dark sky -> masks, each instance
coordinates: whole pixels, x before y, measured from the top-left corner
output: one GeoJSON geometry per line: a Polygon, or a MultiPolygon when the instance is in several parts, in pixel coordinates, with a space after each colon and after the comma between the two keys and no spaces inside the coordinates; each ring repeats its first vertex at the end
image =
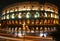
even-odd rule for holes
{"type": "MultiPolygon", "coordinates": [[[[28,1],[39,1],[37,0],[0,0],[0,6],[1,8],[7,6],[7,5],[19,2],[28,1]]],[[[49,2],[54,4],[58,6],[59,8],[60,6],[59,7],[60,3],[60,0],[38,0],[41,2],[39,3],[49,2]]]]}
{"type": "Polygon", "coordinates": [[[39,1],[41,3],[45,3],[46,2],[54,4],[58,6],[59,10],[60,13],[60,7],[59,9],[60,5],[60,0],[0,0],[0,13],[4,7],[14,3],[27,1],[39,1]]]}

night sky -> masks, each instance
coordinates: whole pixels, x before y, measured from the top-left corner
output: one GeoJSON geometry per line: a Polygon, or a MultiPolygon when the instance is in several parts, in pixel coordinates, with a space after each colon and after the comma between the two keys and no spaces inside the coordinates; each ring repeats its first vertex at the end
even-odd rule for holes
{"type": "MultiPolygon", "coordinates": [[[[59,14],[60,12],[60,0],[0,0],[0,13],[1,13],[2,9],[7,6],[14,3],[21,2],[32,1],[39,1],[41,3],[45,3],[46,2],[51,3],[57,5],[59,9],[59,14]]],[[[0,15],[1,15],[1,14],[0,14],[0,15]]]]}

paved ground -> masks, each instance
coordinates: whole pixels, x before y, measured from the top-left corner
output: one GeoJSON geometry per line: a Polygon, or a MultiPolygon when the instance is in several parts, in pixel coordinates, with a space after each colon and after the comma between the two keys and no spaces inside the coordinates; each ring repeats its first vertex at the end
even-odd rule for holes
{"type": "Polygon", "coordinates": [[[34,36],[30,36],[18,37],[14,37],[14,35],[12,35],[0,33],[0,41],[53,41],[51,37],[44,37],[34,36]]]}
{"type": "Polygon", "coordinates": [[[0,37],[1,38],[0,41],[2,40],[5,41],[53,41],[52,38],[42,38],[40,37],[41,38],[37,37],[32,36],[34,37],[31,36],[27,36],[22,38],[13,38],[1,36],[0,37]]]}

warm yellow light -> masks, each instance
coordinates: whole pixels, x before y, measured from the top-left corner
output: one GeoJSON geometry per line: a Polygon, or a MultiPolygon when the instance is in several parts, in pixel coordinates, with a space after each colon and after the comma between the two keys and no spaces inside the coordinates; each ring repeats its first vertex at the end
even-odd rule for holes
{"type": "Polygon", "coordinates": [[[13,13],[11,16],[12,20],[13,19],[15,18],[13,13]]]}
{"type": "Polygon", "coordinates": [[[48,20],[48,24],[50,24],[50,20],[48,20]]]}
{"type": "Polygon", "coordinates": [[[22,33],[20,31],[18,34],[18,37],[22,37],[22,33]]]}
{"type": "Polygon", "coordinates": [[[24,11],[26,11],[26,8],[21,9],[24,11]]]}
{"type": "Polygon", "coordinates": [[[44,30],[47,31],[47,28],[45,26],[44,30]]]}
{"type": "Polygon", "coordinates": [[[15,23],[18,24],[18,21],[16,19],[15,23]]]}
{"type": "Polygon", "coordinates": [[[59,23],[57,19],[56,22],[57,25],[59,23]]]}
{"type": "Polygon", "coordinates": [[[45,17],[47,17],[47,13],[45,11],[44,15],[45,13],[45,17]]]}
{"type": "Polygon", "coordinates": [[[11,9],[10,12],[14,12],[14,9],[11,9]]]}
{"type": "Polygon", "coordinates": [[[45,19],[44,24],[47,24],[47,20],[46,21],[45,19]]]}
{"type": "Polygon", "coordinates": [[[18,18],[22,18],[21,13],[19,13],[18,16],[18,18]]]}
{"type": "Polygon", "coordinates": [[[43,11],[43,8],[41,8],[41,11],[43,11]]]}
{"type": "Polygon", "coordinates": [[[27,12],[26,17],[27,18],[31,17],[30,16],[30,12],[27,12]]]}
{"type": "Polygon", "coordinates": [[[27,24],[30,24],[30,20],[27,20],[27,24]]]}
{"type": "Polygon", "coordinates": [[[52,19],[54,16],[54,14],[52,12],[51,15],[52,19]]]}
{"type": "Polygon", "coordinates": [[[7,10],[7,13],[9,13],[9,10],[7,10]]]}
{"type": "Polygon", "coordinates": [[[32,20],[31,24],[34,24],[34,20],[32,20]]]}
{"type": "Polygon", "coordinates": [[[40,23],[39,22],[39,20],[36,20],[36,24],[40,23]]]}
{"type": "Polygon", "coordinates": [[[12,21],[12,24],[14,24],[14,21],[12,21]]]}
{"type": "Polygon", "coordinates": [[[9,15],[5,16],[8,18],[6,19],[9,19],[9,15]]]}
{"type": "Polygon", "coordinates": [[[31,10],[38,10],[38,7],[34,8],[31,10]]]}
{"type": "Polygon", "coordinates": [[[0,25],[1,27],[1,22],[0,25]]]}
{"type": "Polygon", "coordinates": [[[15,11],[18,11],[18,9],[15,9],[15,11]]]}

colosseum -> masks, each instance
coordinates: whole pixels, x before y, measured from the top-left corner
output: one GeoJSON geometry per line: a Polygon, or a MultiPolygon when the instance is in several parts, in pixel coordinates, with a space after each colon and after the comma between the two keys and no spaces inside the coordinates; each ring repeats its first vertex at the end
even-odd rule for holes
{"type": "Polygon", "coordinates": [[[58,7],[53,4],[49,3],[41,4],[37,2],[21,2],[19,3],[12,4],[8,6],[7,5],[4,9],[3,7],[2,13],[1,24],[2,29],[1,27],[2,31],[3,29],[2,33],[13,35],[14,37],[18,37],[29,36],[34,36],[45,37],[49,37],[50,35],[49,36],[50,32],[57,30],[56,29],[55,25],[59,24],[59,20],[58,7]]]}

